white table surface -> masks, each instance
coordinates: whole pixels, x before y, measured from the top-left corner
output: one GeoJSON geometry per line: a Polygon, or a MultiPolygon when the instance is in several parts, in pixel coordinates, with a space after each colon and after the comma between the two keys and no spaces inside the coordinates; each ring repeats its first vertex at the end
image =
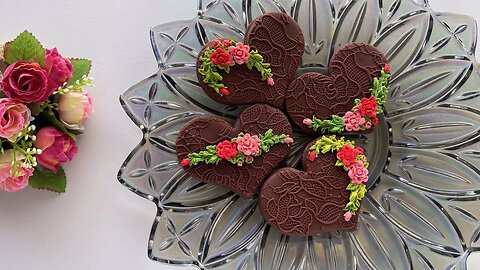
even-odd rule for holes
{"type": "MultiPolygon", "coordinates": [[[[147,241],[155,213],[155,205],[130,192],[116,181],[117,171],[125,158],[141,139],[141,133],[123,111],[118,102],[118,96],[130,86],[156,71],[156,64],[149,40],[149,27],[168,21],[192,18],[195,14],[196,0],[49,0],[36,1],[26,0],[2,0],[0,6],[0,41],[8,41],[25,29],[31,31],[48,47],[57,46],[65,56],[86,57],[94,60],[93,76],[97,87],[92,91],[96,111],[86,126],[88,132],[80,138],[78,155],[73,162],[65,167],[69,179],[67,193],[62,195],[28,189],[16,194],[0,193],[0,269],[46,269],[50,270],[71,269],[178,269],[150,261],[147,257],[147,241]]],[[[466,14],[480,19],[480,8],[477,0],[429,0],[435,10],[466,14]]],[[[469,260],[469,269],[477,269],[480,264],[480,254],[472,254],[469,260]]]]}

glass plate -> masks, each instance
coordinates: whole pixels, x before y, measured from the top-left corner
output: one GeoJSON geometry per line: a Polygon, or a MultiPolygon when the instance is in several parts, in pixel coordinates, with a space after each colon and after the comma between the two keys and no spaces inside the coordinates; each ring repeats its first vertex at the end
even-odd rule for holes
{"type": "MultiPolygon", "coordinates": [[[[135,193],[154,202],[158,210],[150,235],[148,254],[151,259],[177,266],[193,265],[202,269],[465,269],[469,253],[480,250],[480,75],[474,55],[477,32],[476,21],[466,16],[434,12],[424,0],[198,0],[198,16],[191,20],[176,21],[152,27],[151,40],[159,67],[156,73],[133,86],[121,96],[121,103],[127,113],[143,132],[143,139],[126,160],[118,174],[119,181],[135,193]],[[242,40],[247,25],[260,14],[274,11],[288,13],[298,21],[305,36],[305,52],[301,70],[324,70],[333,51],[343,44],[353,41],[366,41],[376,46],[386,54],[392,66],[392,77],[386,115],[373,134],[357,137],[356,141],[367,148],[372,167],[368,194],[362,204],[358,231],[351,233],[329,233],[303,238],[288,237],[267,225],[259,213],[256,199],[245,200],[222,188],[202,183],[186,175],[177,162],[175,154],[175,139],[180,128],[193,117],[201,115],[216,115],[232,121],[243,108],[218,104],[209,99],[199,87],[195,73],[196,54],[207,41],[220,37],[242,40]]],[[[287,161],[293,166],[299,161],[299,154],[310,139],[297,132],[294,150],[287,161]]]]}

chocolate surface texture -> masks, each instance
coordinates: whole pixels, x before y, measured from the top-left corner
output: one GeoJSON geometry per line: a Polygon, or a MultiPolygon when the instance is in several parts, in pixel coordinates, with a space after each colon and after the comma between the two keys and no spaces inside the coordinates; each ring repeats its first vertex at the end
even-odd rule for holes
{"type": "Polygon", "coordinates": [[[315,235],[323,232],[342,231],[356,231],[358,220],[358,214],[353,216],[348,222],[344,220],[344,207],[349,201],[350,192],[346,188],[350,182],[347,172],[340,167],[334,166],[337,159],[335,153],[320,154],[313,162],[308,159],[309,147],[315,143],[316,139],[307,146],[302,158],[304,171],[291,168],[283,168],[273,173],[266,181],[260,190],[259,201],[260,210],[268,223],[285,234],[296,236],[306,236],[315,235]]]}

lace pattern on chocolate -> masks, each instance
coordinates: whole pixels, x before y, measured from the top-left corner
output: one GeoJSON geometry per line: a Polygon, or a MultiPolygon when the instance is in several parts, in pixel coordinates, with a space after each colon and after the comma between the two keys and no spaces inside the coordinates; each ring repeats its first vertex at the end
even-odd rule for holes
{"type": "MultiPolygon", "coordinates": [[[[274,86],[269,86],[266,82],[261,80],[259,73],[255,70],[250,70],[244,65],[236,65],[232,67],[229,74],[222,73],[223,78],[222,82],[226,85],[230,92],[229,96],[222,96],[218,94],[202,81],[202,75],[197,72],[197,76],[202,88],[210,98],[220,103],[234,105],[239,104],[266,103],[276,107],[283,107],[285,92],[288,86],[301,62],[301,60],[304,50],[304,39],[300,28],[296,22],[288,15],[281,13],[269,13],[259,17],[251,23],[247,31],[245,42],[253,49],[257,49],[264,58],[266,63],[270,63],[275,84],[274,86]]],[[[199,54],[202,55],[206,47],[212,47],[214,42],[209,42],[199,54]]],[[[199,67],[199,61],[197,61],[197,71],[199,67]]]]}
{"type": "Polygon", "coordinates": [[[385,56],[374,47],[365,43],[351,43],[339,49],[333,56],[329,66],[329,76],[314,72],[306,73],[294,80],[290,85],[286,93],[286,109],[293,122],[304,131],[312,134],[313,130],[302,124],[303,119],[310,118],[314,115],[322,119],[326,119],[335,114],[343,115],[353,107],[355,98],[367,97],[370,96],[369,90],[372,86],[373,78],[380,76],[380,72],[387,62],[385,56]]]}
{"type": "Polygon", "coordinates": [[[308,147],[303,158],[303,164],[305,171],[300,171],[293,168],[286,168],[276,171],[265,183],[260,192],[260,208],[264,217],[268,223],[282,232],[289,235],[304,236],[313,235],[323,232],[340,231],[354,231],[357,227],[358,215],[353,216],[349,222],[344,221],[343,208],[349,200],[349,192],[346,188],[350,181],[346,172],[342,169],[335,166],[336,156],[333,152],[319,156],[313,162],[307,159],[308,147]]]}
{"type": "MultiPolygon", "coordinates": [[[[279,110],[270,106],[262,104],[258,104],[249,107],[241,113],[233,127],[228,123],[220,119],[212,117],[199,117],[189,121],[185,127],[179,133],[176,144],[176,152],[179,160],[186,158],[189,153],[204,150],[207,145],[217,144],[224,140],[229,140],[237,135],[241,132],[253,134],[260,134],[264,133],[269,129],[273,129],[274,134],[283,134],[292,135],[292,130],[288,120],[284,114],[279,110]]],[[[205,182],[226,187],[234,191],[243,197],[250,198],[255,194],[268,175],[279,165],[288,154],[290,147],[285,144],[277,144],[272,147],[270,151],[255,158],[253,163],[242,167],[223,161],[216,165],[201,164],[197,166],[185,168],[188,173],[193,177],[205,182]]]]}

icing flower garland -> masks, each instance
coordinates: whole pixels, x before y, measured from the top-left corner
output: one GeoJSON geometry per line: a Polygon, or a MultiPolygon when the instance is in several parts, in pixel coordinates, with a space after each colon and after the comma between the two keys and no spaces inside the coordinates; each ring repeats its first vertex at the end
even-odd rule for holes
{"type": "Polygon", "coordinates": [[[346,205],[344,209],[345,212],[344,217],[346,221],[349,221],[353,214],[354,216],[360,207],[360,202],[363,198],[367,190],[364,183],[368,181],[368,168],[369,164],[365,155],[364,154],[364,149],[360,147],[355,147],[354,142],[352,141],[346,140],[342,137],[338,139],[335,135],[327,137],[323,135],[321,139],[317,140],[315,144],[310,147],[309,160],[312,161],[321,153],[333,152],[337,152],[337,161],[335,165],[342,168],[347,172],[351,182],[347,187],[350,192],[349,202],[346,205]]]}
{"type": "Polygon", "coordinates": [[[181,167],[195,166],[203,162],[207,164],[218,164],[222,159],[238,166],[242,166],[245,164],[251,164],[254,160],[254,158],[259,156],[264,152],[269,152],[272,146],[279,144],[293,144],[293,139],[289,136],[284,134],[278,135],[273,134],[273,130],[271,128],[263,134],[258,135],[252,135],[248,133],[241,133],[236,137],[230,140],[225,140],[215,145],[208,145],[205,150],[198,152],[188,154],[187,158],[183,159],[180,163],[181,167]]]}
{"type": "Polygon", "coordinates": [[[92,98],[83,88],[92,85],[92,78],[88,77],[92,61],[86,59],[64,58],[56,48],[46,50],[41,44],[31,33],[24,31],[14,40],[0,46],[0,97],[0,189],[9,192],[20,191],[29,185],[33,188],[58,192],[65,192],[66,186],[66,175],[62,168],[63,164],[71,161],[78,151],[75,137],[83,132],[83,124],[93,111],[92,98]]]}
{"type": "Polygon", "coordinates": [[[229,95],[229,92],[227,88],[222,82],[223,78],[219,71],[222,70],[229,74],[230,68],[236,64],[241,65],[245,63],[250,71],[254,68],[260,72],[262,77],[262,80],[267,81],[268,85],[273,86],[274,84],[273,75],[271,71],[269,63],[265,63],[262,55],[256,50],[250,50],[249,46],[233,40],[222,40],[218,39],[214,41],[214,48],[209,48],[205,50],[203,54],[199,59],[201,62],[199,69],[199,73],[203,75],[203,82],[212,88],[218,93],[223,96],[229,95]]]}
{"type": "Polygon", "coordinates": [[[312,119],[307,118],[303,120],[303,124],[307,125],[315,131],[320,129],[322,133],[328,132],[335,133],[340,133],[345,130],[352,131],[366,130],[371,128],[378,123],[378,119],[377,115],[383,113],[383,106],[385,102],[388,91],[388,85],[390,77],[390,67],[388,63],[382,70],[379,78],[374,78],[373,86],[370,90],[371,95],[369,98],[355,99],[355,105],[351,111],[346,112],[344,116],[333,115],[331,119],[321,120],[313,116],[312,119]]]}

